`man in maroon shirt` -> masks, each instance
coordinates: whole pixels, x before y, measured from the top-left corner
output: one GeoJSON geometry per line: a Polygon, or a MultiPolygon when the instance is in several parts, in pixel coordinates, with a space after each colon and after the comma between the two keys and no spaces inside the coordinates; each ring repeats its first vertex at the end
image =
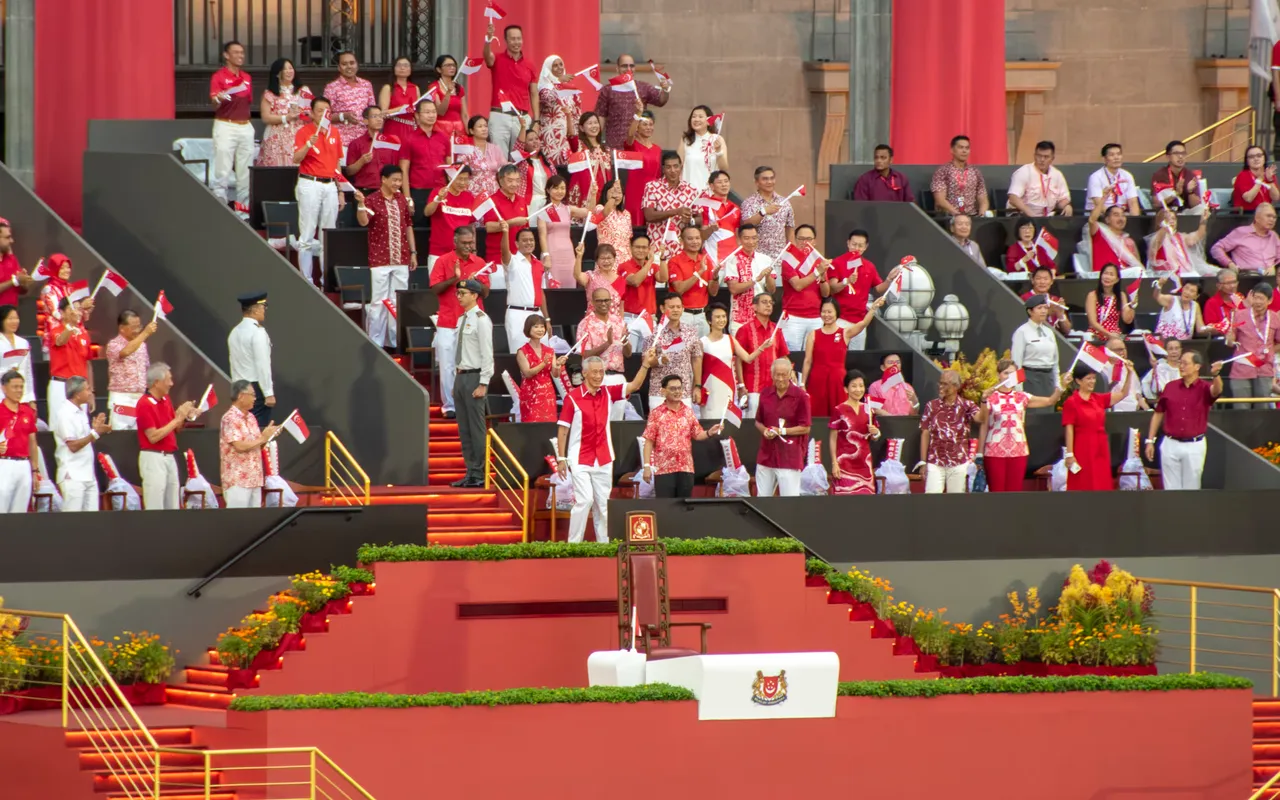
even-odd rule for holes
{"type": "MultiPolygon", "coordinates": [[[[625,141],[628,131],[637,113],[634,95],[609,91],[599,91],[594,112],[604,120],[605,130],[605,141],[617,148],[625,141]]],[[[658,85],[634,79],[636,63],[633,56],[625,53],[618,56],[616,64],[619,75],[628,75],[635,81],[637,94],[644,106],[664,107],[670,97],[671,83],[662,74],[660,65],[655,65],[658,85]]]]}
{"type": "Polygon", "coordinates": [[[792,381],[793,365],[788,358],[777,358],[771,366],[772,389],[761,392],[755,426],[762,436],[757,458],[756,479],[758,497],[772,497],[776,488],[781,497],[798,496],[800,492],[800,475],[805,463],[806,449],[811,426],[811,409],[809,395],[792,381]]]}
{"type": "Polygon", "coordinates": [[[174,383],[169,366],[162,362],[153,362],[147,372],[148,390],[137,403],[137,426],[139,445],[139,470],[142,481],[143,504],[146,510],[171,510],[179,508],[180,483],[174,454],[177,449],[176,432],[184,427],[196,408],[192,401],[183,402],[175,411],[169,393],[174,383]]]}
{"type": "Polygon", "coordinates": [[[1163,421],[1165,436],[1160,448],[1162,482],[1165,490],[1192,490],[1201,488],[1201,480],[1206,452],[1205,436],[1210,408],[1221,394],[1223,386],[1220,374],[1223,364],[1217,361],[1211,365],[1212,383],[1201,381],[1199,377],[1204,358],[1197,352],[1190,350],[1183,353],[1179,366],[1181,380],[1169,382],[1162,390],[1150,423],[1145,449],[1147,461],[1154,461],[1156,437],[1163,421]]]}
{"type": "MultiPolygon", "coordinates": [[[[363,112],[366,130],[347,145],[345,164],[342,169],[353,187],[368,197],[376,195],[381,187],[381,174],[384,167],[400,165],[401,139],[393,133],[384,133],[385,117],[384,111],[376,106],[368,106],[363,112]]],[[[345,227],[354,227],[356,223],[356,203],[347,203],[340,216],[339,225],[345,227]]]]}
{"type": "Polygon", "coordinates": [[[235,40],[225,43],[222,52],[224,66],[215,72],[210,82],[210,98],[215,110],[215,118],[212,134],[214,153],[211,189],[216,197],[225,202],[228,179],[234,165],[236,184],[236,212],[247,216],[249,197],[249,167],[253,158],[254,133],[250,120],[252,99],[251,78],[248,72],[241,69],[245,59],[245,48],[235,40]]]}
{"type": "Polygon", "coordinates": [[[36,438],[36,414],[31,405],[21,402],[25,389],[25,380],[17,370],[9,370],[0,377],[0,390],[4,391],[0,403],[0,513],[24,513],[28,511],[33,485],[38,469],[36,438]]]}
{"type": "Polygon", "coordinates": [[[449,138],[445,133],[434,130],[438,114],[434,102],[424,98],[417,103],[415,114],[416,127],[401,142],[399,153],[399,165],[406,178],[403,191],[409,196],[415,226],[425,226],[427,220],[423,215],[432,191],[445,186],[446,176],[443,166],[449,162],[450,145],[449,138]]]}
{"type": "Polygon", "coordinates": [[[10,224],[0,217],[0,305],[18,306],[19,295],[24,293],[33,281],[28,273],[20,267],[16,256],[13,252],[13,237],[10,224]]]}
{"type": "Polygon", "coordinates": [[[893,149],[887,144],[876,145],[873,161],[875,167],[860,176],[854,187],[853,199],[861,201],[915,202],[906,175],[891,168],[893,155],[893,149]]]}
{"type": "Polygon", "coordinates": [[[489,119],[489,140],[500,147],[505,154],[515,149],[518,137],[524,125],[520,117],[537,120],[540,116],[538,92],[536,87],[537,75],[523,55],[523,32],[519,25],[509,25],[504,30],[505,50],[494,55],[490,43],[494,36],[494,26],[491,20],[487,27],[483,53],[485,64],[492,72],[492,95],[489,119]],[[502,104],[504,99],[515,107],[515,112],[504,110],[502,104]]]}

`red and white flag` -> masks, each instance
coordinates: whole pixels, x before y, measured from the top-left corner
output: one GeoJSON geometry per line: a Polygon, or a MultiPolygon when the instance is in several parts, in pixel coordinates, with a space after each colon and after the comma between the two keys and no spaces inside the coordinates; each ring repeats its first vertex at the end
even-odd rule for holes
{"type": "Polygon", "coordinates": [[[161,290],[154,305],[154,319],[166,318],[175,309],[167,299],[163,290],[161,290]]]}
{"type": "Polygon", "coordinates": [[[1055,260],[1058,253],[1059,243],[1056,237],[1046,228],[1041,228],[1035,240],[1035,245],[1047,255],[1050,260],[1055,260]]]}
{"type": "Polygon", "coordinates": [[[806,188],[803,184],[795,190],[786,197],[783,202],[787,202],[794,197],[805,197],[807,193],[806,192],[806,188]]]}
{"type": "Polygon", "coordinates": [[[643,160],[640,153],[614,150],[614,162],[615,170],[630,170],[641,169],[643,166],[643,160]]]}
{"type": "Polygon", "coordinates": [[[881,390],[885,391],[906,381],[902,373],[901,367],[897,365],[893,365],[883,372],[881,376],[881,390]]]}
{"type": "Polygon", "coordinates": [[[781,314],[776,325],[770,335],[770,341],[776,340],[781,330],[781,326],[790,319],[788,312],[784,310],[781,314]]]}
{"type": "Polygon", "coordinates": [[[590,153],[586,150],[580,150],[569,154],[567,162],[567,169],[570,174],[576,174],[587,170],[591,168],[590,153]]]}
{"type": "Polygon", "coordinates": [[[309,430],[299,412],[295,409],[282,425],[283,430],[287,432],[299,443],[304,443],[309,436],[309,430]]]}
{"type": "Polygon", "coordinates": [[[393,320],[398,319],[398,316],[395,304],[391,298],[383,298],[382,304],[393,320]]]}
{"type": "Polygon", "coordinates": [[[1084,343],[1078,352],[1075,361],[1085,364],[1097,372],[1104,372],[1108,370],[1111,360],[1114,356],[1105,347],[1090,343],[1084,343]]]}
{"type": "Polygon", "coordinates": [[[740,428],[744,417],[742,409],[738,405],[736,401],[731,395],[726,406],[721,422],[727,422],[736,428],[740,428]]]}
{"type": "Polygon", "coordinates": [[[506,11],[491,0],[486,0],[486,7],[484,11],[484,16],[489,19],[500,20],[506,18],[506,11]]]}
{"type": "Polygon", "coordinates": [[[1153,334],[1146,334],[1144,337],[1144,343],[1149,354],[1154,358],[1159,358],[1168,356],[1167,351],[1161,338],[1153,334]]]}
{"type": "Polygon", "coordinates": [[[1152,190],[1155,197],[1156,201],[1166,208],[1176,208],[1179,204],[1179,196],[1172,184],[1158,183],[1153,183],[1152,190]]]}
{"type": "Polygon", "coordinates": [[[320,119],[317,124],[318,131],[324,131],[328,130],[331,124],[329,108],[326,107],[320,119]]]}
{"type": "Polygon", "coordinates": [[[31,274],[32,280],[38,282],[47,280],[57,275],[58,269],[46,259],[41,258],[37,263],[31,274]]]}
{"type": "Polygon", "coordinates": [[[802,275],[808,275],[821,257],[816,248],[810,248],[806,250],[790,242],[781,255],[781,260],[793,268],[802,275]]]}
{"type": "Polygon", "coordinates": [[[129,406],[117,404],[112,407],[112,414],[122,416],[136,418],[137,416],[137,411],[136,406],[129,406]]]}
{"type": "Polygon", "coordinates": [[[1137,305],[1138,295],[1141,289],[1142,280],[1140,278],[1135,280],[1125,288],[1131,305],[1137,305]]]}
{"type": "Polygon", "coordinates": [[[98,453],[97,456],[99,464],[110,482],[120,477],[118,470],[113,459],[109,454],[103,453],[98,453]]]}
{"type": "Polygon", "coordinates": [[[556,86],[555,92],[558,98],[563,101],[570,101],[576,96],[581,95],[582,91],[574,87],[570,84],[565,83],[561,83],[556,86]]]}
{"type": "Polygon", "coordinates": [[[1016,386],[1025,382],[1025,371],[1022,369],[1017,369],[1015,373],[1004,380],[996,388],[1001,388],[1007,386],[1011,388],[1016,388],[1016,386]]]}
{"type": "Polygon", "coordinates": [[[662,348],[661,352],[664,354],[678,353],[684,350],[686,346],[681,335],[677,335],[667,346],[662,348]]]}
{"type": "Polygon", "coordinates": [[[401,143],[398,141],[391,141],[385,138],[378,138],[373,140],[373,149],[390,150],[388,151],[399,152],[401,148],[401,143]]]}
{"type": "Polygon", "coordinates": [[[459,159],[471,156],[476,153],[476,148],[474,144],[474,138],[460,133],[455,133],[451,138],[451,156],[455,162],[459,159]]]}
{"type": "Polygon", "coordinates": [[[603,88],[603,84],[598,64],[594,64],[589,67],[576,73],[575,76],[585,77],[594,90],[598,91],[603,88]]]}
{"type": "Polygon", "coordinates": [[[719,114],[714,114],[708,118],[708,126],[710,131],[722,135],[723,122],[725,114],[721,113],[719,114]]]}
{"type": "Polygon", "coordinates": [[[15,370],[20,368],[29,354],[29,349],[14,349],[3,353],[0,357],[0,374],[11,370],[15,370]]]}
{"type": "Polygon", "coordinates": [[[729,469],[736,470],[742,467],[742,463],[735,442],[730,438],[726,438],[720,441],[724,458],[724,462],[725,468],[729,469]]]}
{"type": "Polygon", "coordinates": [[[483,58],[465,57],[459,68],[459,73],[464,76],[468,76],[478,73],[483,68],[484,64],[483,58]]]}
{"type": "Polygon", "coordinates": [[[120,275],[109,269],[104,271],[93,291],[91,297],[96,295],[100,288],[104,288],[114,296],[118,296],[128,285],[127,281],[120,275]]]}
{"type": "Polygon", "coordinates": [[[498,214],[495,204],[491,196],[485,195],[481,195],[472,210],[473,217],[478,221],[483,221],[486,216],[491,213],[497,216],[498,214]]]}
{"type": "Polygon", "coordinates": [[[208,411],[217,405],[218,399],[211,383],[203,395],[198,405],[198,411],[202,413],[208,411]]]}
{"type": "Polygon", "coordinates": [[[501,110],[510,114],[514,114],[517,112],[517,108],[502,89],[497,89],[497,97],[501,110]]]}
{"type": "MultiPolygon", "coordinates": [[[[334,179],[336,188],[341,192],[354,192],[355,188],[343,174],[340,167],[336,169],[334,179]]],[[[366,213],[372,216],[373,212],[366,209],[366,213]]]]}
{"type": "Polygon", "coordinates": [[[874,395],[867,395],[864,400],[870,411],[879,411],[883,409],[885,401],[882,397],[874,395]]]}
{"type": "Polygon", "coordinates": [[[614,92],[621,93],[636,94],[638,90],[634,79],[628,76],[618,76],[610,80],[610,87],[614,92]]]}
{"type": "Polygon", "coordinates": [[[83,301],[91,296],[88,280],[77,281],[69,285],[69,298],[73,303],[83,301]]]}
{"type": "Polygon", "coordinates": [[[652,314],[648,309],[644,309],[638,316],[638,321],[643,325],[650,335],[654,333],[656,329],[652,314]]]}
{"type": "Polygon", "coordinates": [[[648,62],[650,67],[654,74],[660,78],[663,81],[667,83],[672,83],[672,80],[669,74],[662,72],[656,65],[654,61],[651,58],[648,62]]]}
{"type": "Polygon", "coordinates": [[[597,229],[599,225],[603,222],[604,218],[602,211],[592,211],[584,221],[584,226],[580,241],[584,243],[587,233],[597,229]]]}

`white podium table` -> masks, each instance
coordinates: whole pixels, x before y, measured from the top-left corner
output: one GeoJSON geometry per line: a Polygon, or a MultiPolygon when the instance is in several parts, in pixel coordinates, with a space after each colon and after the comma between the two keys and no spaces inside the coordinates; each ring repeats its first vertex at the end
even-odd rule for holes
{"type": "Polygon", "coordinates": [[[652,661],[644,665],[645,683],[665,683],[689,688],[699,700],[699,720],[818,718],[835,717],[839,659],[835,652],[802,652],[794,653],[703,655],[652,661]]]}
{"type": "Polygon", "coordinates": [[[646,684],[646,656],[642,653],[625,650],[594,651],[588,658],[588,678],[589,686],[637,686],[646,684]]]}

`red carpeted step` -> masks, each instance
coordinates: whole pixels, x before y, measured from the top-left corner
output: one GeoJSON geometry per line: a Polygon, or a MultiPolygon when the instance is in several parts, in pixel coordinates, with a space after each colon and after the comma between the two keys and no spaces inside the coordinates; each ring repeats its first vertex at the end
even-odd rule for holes
{"type": "Polygon", "coordinates": [[[429,456],[428,469],[432,471],[438,470],[447,471],[465,471],[466,467],[464,458],[460,455],[438,456],[429,456]]]}
{"type": "Polygon", "coordinates": [[[1264,760],[1266,761],[1255,761],[1252,770],[1254,785],[1258,786],[1269,780],[1280,771],[1280,761],[1264,760]]]}
{"type": "Polygon", "coordinates": [[[433,459],[438,456],[461,455],[462,451],[461,443],[460,439],[448,440],[450,439],[434,439],[429,442],[429,459],[433,459]]]}
{"type": "Polygon", "coordinates": [[[1272,698],[1256,699],[1252,702],[1253,715],[1255,719],[1270,718],[1280,718],[1280,699],[1272,698]]]}
{"type": "MultiPolygon", "coordinates": [[[[126,730],[113,732],[97,731],[68,731],[64,735],[66,745],[75,748],[91,747],[96,743],[108,745],[117,740],[124,742],[132,742],[139,734],[135,731],[126,730]]],[[[151,728],[151,734],[159,746],[180,748],[192,746],[194,733],[191,727],[177,727],[173,728],[151,728]]]]}
{"type": "Polygon", "coordinates": [[[505,506],[497,492],[493,490],[473,489],[456,489],[450,488],[440,489],[423,493],[423,502],[428,503],[432,511],[448,509],[494,509],[505,506]]]}
{"type": "MultiPolygon", "coordinates": [[[[105,793],[110,792],[136,792],[131,796],[140,797],[136,793],[140,788],[150,792],[154,784],[154,778],[150,776],[132,776],[123,780],[115,775],[98,773],[93,776],[95,792],[105,793]]],[[[180,790],[189,793],[205,785],[206,777],[204,771],[184,771],[162,772],[160,782],[161,791],[169,790],[180,790]]],[[[210,772],[212,785],[219,786],[223,783],[223,773],[219,771],[210,772]]]]}
{"type": "Polygon", "coordinates": [[[222,709],[228,708],[235,696],[234,692],[224,687],[187,683],[168,686],[166,692],[166,702],[205,708],[222,709]]]}
{"type": "Polygon", "coordinates": [[[482,531],[497,531],[511,529],[519,530],[519,522],[513,512],[500,510],[486,511],[464,510],[465,511],[450,510],[437,513],[433,511],[427,514],[427,529],[430,534],[449,532],[482,531]]]}
{"type": "Polygon", "coordinates": [[[204,666],[186,666],[186,676],[187,684],[194,685],[207,686],[211,689],[226,689],[229,671],[227,667],[220,665],[206,665],[204,666]]]}
{"type": "Polygon", "coordinates": [[[1266,739],[1271,739],[1280,740],[1280,720],[1269,721],[1264,719],[1254,721],[1252,727],[1255,741],[1266,739]]]}
{"type": "Polygon", "coordinates": [[[1280,741],[1268,740],[1260,740],[1254,739],[1252,746],[1252,751],[1255,764],[1262,763],[1275,763],[1280,764],[1280,741]]]}
{"type": "Polygon", "coordinates": [[[458,438],[458,427],[456,421],[449,420],[437,421],[431,420],[429,423],[429,436],[433,438],[438,436],[445,439],[454,439],[458,438]]]}
{"type": "Polygon", "coordinates": [[[438,533],[429,530],[427,538],[428,544],[447,546],[467,546],[481,544],[510,544],[522,542],[523,536],[520,530],[480,531],[460,532],[454,531],[438,533]]]}
{"type": "MultiPolygon", "coordinates": [[[[99,753],[91,750],[80,752],[79,759],[80,769],[88,771],[105,771],[127,769],[134,771],[154,771],[154,762],[152,754],[139,752],[134,754],[124,752],[99,753]]],[[[162,770],[194,768],[203,769],[204,757],[198,753],[160,753],[162,770]]]]}
{"type": "MultiPolygon", "coordinates": [[[[184,791],[174,792],[162,788],[161,799],[166,800],[238,800],[239,796],[233,792],[214,792],[207,795],[203,792],[193,793],[184,791]]],[[[112,793],[106,795],[107,800],[134,800],[137,796],[136,794],[120,793],[112,793]]]]}
{"type": "Polygon", "coordinates": [[[434,487],[441,486],[439,487],[448,486],[454,482],[465,478],[465,471],[450,472],[442,471],[433,471],[429,476],[429,485],[434,487]]]}

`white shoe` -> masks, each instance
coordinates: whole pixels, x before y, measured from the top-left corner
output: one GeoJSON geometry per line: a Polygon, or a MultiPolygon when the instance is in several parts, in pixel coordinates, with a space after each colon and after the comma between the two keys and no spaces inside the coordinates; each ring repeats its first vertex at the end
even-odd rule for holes
{"type": "Polygon", "coordinates": [[[296,236],[290,233],[287,238],[287,242],[289,247],[296,251],[300,250],[302,249],[296,236]]]}
{"type": "Polygon", "coordinates": [[[350,302],[342,305],[343,310],[358,310],[362,308],[362,304],[358,303],[350,302]]]}
{"type": "Polygon", "coordinates": [[[269,238],[267,241],[270,247],[284,253],[289,245],[288,239],[283,237],[279,238],[269,238]]]}

